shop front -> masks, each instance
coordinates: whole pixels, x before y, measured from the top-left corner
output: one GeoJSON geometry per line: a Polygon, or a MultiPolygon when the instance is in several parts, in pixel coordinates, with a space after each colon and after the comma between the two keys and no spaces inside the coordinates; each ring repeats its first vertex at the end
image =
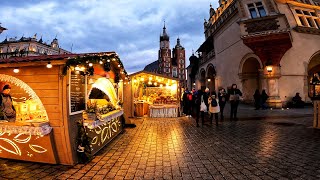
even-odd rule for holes
{"type": "Polygon", "coordinates": [[[11,88],[11,96],[16,115],[15,121],[9,122],[5,117],[0,122],[0,158],[4,158],[47,163],[72,165],[82,161],[88,160],[103,147],[107,144],[123,130],[123,110],[122,106],[123,96],[123,84],[129,81],[129,77],[124,69],[123,65],[116,53],[112,52],[104,52],[102,53],[76,54],[12,58],[0,61],[0,85],[2,86],[9,84],[11,88]]]}
{"type": "Polygon", "coordinates": [[[159,74],[143,71],[141,71],[130,75],[131,84],[125,84],[124,86],[125,92],[128,97],[124,102],[126,107],[126,113],[129,116],[141,117],[145,116],[152,117],[178,117],[179,113],[180,99],[179,83],[179,79],[169,77],[159,74]]]}

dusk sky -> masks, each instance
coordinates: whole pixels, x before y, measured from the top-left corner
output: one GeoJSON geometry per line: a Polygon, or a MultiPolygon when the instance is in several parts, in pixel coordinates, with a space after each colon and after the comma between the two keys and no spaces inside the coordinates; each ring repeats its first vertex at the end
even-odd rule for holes
{"type": "Polygon", "coordinates": [[[94,52],[113,51],[117,52],[124,64],[125,68],[129,74],[143,69],[145,65],[157,60],[159,45],[159,36],[162,31],[164,19],[166,22],[167,31],[170,37],[170,43],[171,49],[176,44],[176,40],[179,36],[182,44],[186,50],[186,56],[187,66],[189,63],[189,58],[192,53],[192,49],[196,50],[204,42],[204,35],[203,28],[204,18],[208,19],[210,2],[215,9],[218,5],[218,1],[200,0],[90,0],[5,0],[1,0],[0,13],[0,21],[2,26],[8,29],[0,35],[0,42],[7,38],[15,37],[19,38],[24,35],[26,37],[32,37],[36,32],[38,40],[42,36],[44,41],[50,43],[56,35],[61,48],[68,50],[77,53],[87,53],[94,52]]]}

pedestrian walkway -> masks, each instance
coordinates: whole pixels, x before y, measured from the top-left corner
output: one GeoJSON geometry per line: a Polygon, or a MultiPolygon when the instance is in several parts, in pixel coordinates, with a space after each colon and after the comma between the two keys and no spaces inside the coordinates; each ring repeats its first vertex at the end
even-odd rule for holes
{"type": "Polygon", "coordinates": [[[52,165],[0,159],[0,179],[228,179],[316,179],[320,179],[320,130],[310,128],[312,124],[312,112],[311,108],[295,110],[262,110],[256,111],[245,105],[240,105],[239,110],[239,121],[232,121],[226,120],[217,127],[206,124],[202,127],[195,127],[195,119],[186,117],[174,118],[151,118],[132,119],[137,126],[136,128],[129,128],[106,147],[88,164],[79,164],[75,166],[52,165]]]}

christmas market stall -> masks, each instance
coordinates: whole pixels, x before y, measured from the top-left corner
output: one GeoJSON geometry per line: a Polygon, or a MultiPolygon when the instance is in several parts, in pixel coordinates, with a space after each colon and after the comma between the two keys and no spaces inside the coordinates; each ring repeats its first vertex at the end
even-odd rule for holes
{"type": "Polygon", "coordinates": [[[124,85],[124,90],[127,97],[125,102],[125,112],[128,116],[133,117],[133,116],[140,117],[146,116],[153,117],[178,117],[179,111],[180,94],[179,87],[179,79],[170,77],[155,73],[145,71],[141,71],[130,75],[131,83],[124,85]]]}
{"type": "Polygon", "coordinates": [[[72,165],[81,162],[88,161],[96,153],[107,144],[123,130],[123,84],[129,82],[129,78],[118,55],[114,52],[103,52],[99,53],[77,54],[69,54],[26,57],[16,57],[8,59],[0,60],[0,87],[3,92],[9,92],[7,89],[11,89],[10,96],[15,114],[15,120],[10,119],[5,115],[0,117],[0,158],[4,158],[47,163],[72,165]]]}

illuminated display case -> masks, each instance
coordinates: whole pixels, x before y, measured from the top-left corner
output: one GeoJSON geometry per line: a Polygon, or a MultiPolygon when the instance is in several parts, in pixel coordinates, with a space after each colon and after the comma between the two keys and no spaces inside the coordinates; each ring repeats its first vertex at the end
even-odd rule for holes
{"type": "MultiPolygon", "coordinates": [[[[125,88],[131,91],[130,94],[132,94],[131,101],[133,108],[131,112],[128,113],[139,117],[147,115],[150,117],[153,117],[153,115],[158,114],[157,111],[162,112],[162,117],[177,117],[179,107],[180,103],[179,79],[166,76],[159,74],[143,71],[141,71],[130,75],[132,82],[129,87],[125,88]]],[[[154,116],[155,117],[159,115],[154,116]]]]}
{"type": "Polygon", "coordinates": [[[309,77],[309,94],[308,92],[309,97],[313,100],[320,100],[320,82],[319,73],[314,73],[313,75],[309,77]]]}

